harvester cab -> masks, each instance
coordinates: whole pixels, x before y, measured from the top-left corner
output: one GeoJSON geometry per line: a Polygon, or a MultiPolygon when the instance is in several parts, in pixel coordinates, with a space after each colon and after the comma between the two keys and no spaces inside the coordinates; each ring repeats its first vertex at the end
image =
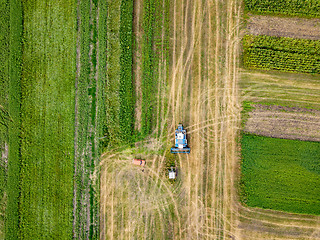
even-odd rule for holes
{"type": "Polygon", "coordinates": [[[171,153],[190,153],[190,148],[187,147],[187,141],[186,134],[186,130],[184,129],[183,128],[182,124],[179,124],[177,129],[175,131],[175,147],[173,148],[171,148],[171,153]]]}

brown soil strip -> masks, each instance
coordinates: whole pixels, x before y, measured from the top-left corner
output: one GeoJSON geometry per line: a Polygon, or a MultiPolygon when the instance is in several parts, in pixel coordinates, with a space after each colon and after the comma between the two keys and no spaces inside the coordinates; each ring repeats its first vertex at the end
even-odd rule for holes
{"type": "Polygon", "coordinates": [[[133,35],[135,39],[135,44],[133,54],[133,74],[135,86],[135,95],[136,93],[135,100],[135,129],[139,131],[141,131],[141,120],[142,102],[141,81],[142,81],[141,76],[141,71],[142,61],[141,57],[142,49],[142,38],[143,30],[141,27],[141,22],[140,18],[142,15],[141,13],[143,8],[142,1],[138,0],[134,0],[133,5],[134,3],[133,9],[134,11],[133,16],[133,35]]]}
{"type": "Polygon", "coordinates": [[[265,35],[283,37],[299,38],[315,40],[320,40],[320,19],[313,19],[291,18],[287,18],[268,16],[251,16],[247,24],[247,30],[249,34],[256,35],[265,35]]]}
{"type": "Polygon", "coordinates": [[[275,106],[268,106],[258,104],[254,105],[255,109],[249,113],[250,116],[246,124],[244,131],[250,133],[271,137],[281,138],[288,139],[295,139],[309,141],[320,141],[320,111],[316,110],[289,107],[275,106]]]}

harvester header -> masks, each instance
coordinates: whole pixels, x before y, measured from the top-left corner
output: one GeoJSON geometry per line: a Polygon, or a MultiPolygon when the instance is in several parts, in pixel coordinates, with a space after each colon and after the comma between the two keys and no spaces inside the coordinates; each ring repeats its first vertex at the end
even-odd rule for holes
{"type": "Polygon", "coordinates": [[[182,124],[179,124],[177,129],[175,131],[175,147],[173,148],[171,148],[171,153],[190,153],[190,148],[187,147],[187,141],[186,134],[186,130],[184,129],[183,128],[182,124]]]}

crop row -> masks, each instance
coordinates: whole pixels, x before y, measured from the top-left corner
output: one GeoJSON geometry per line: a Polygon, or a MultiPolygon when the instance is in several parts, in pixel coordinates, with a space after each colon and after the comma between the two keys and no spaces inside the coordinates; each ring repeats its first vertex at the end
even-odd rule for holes
{"type": "Polygon", "coordinates": [[[249,35],[245,35],[244,40],[245,46],[249,46],[252,48],[259,48],[270,49],[278,51],[283,51],[293,53],[308,54],[313,55],[320,55],[320,41],[304,39],[299,39],[284,37],[276,37],[263,35],[255,36],[249,35]]]}
{"type": "Polygon", "coordinates": [[[272,0],[245,0],[245,10],[255,13],[262,14],[276,14],[293,16],[314,17],[320,17],[320,2],[317,0],[280,0],[276,1],[272,0]]]}
{"type": "Polygon", "coordinates": [[[121,1],[120,12],[120,47],[121,51],[120,56],[120,87],[119,91],[120,107],[120,125],[121,139],[123,143],[130,143],[132,140],[134,125],[134,94],[132,74],[132,48],[133,34],[132,30],[133,12],[133,1],[121,1]]]}
{"type": "Polygon", "coordinates": [[[0,239],[18,239],[18,231],[19,217],[18,212],[19,190],[20,158],[19,152],[20,146],[20,85],[21,63],[22,10],[21,1],[13,0],[11,1],[0,1],[0,12],[2,13],[0,17],[0,26],[1,30],[0,35],[0,100],[1,110],[0,123],[0,152],[5,151],[6,159],[1,156],[0,160],[0,239]]]}
{"type": "Polygon", "coordinates": [[[1,61],[0,70],[0,132],[0,239],[5,239],[5,216],[6,202],[5,198],[7,190],[7,166],[6,162],[7,160],[3,158],[1,153],[5,152],[5,145],[8,141],[7,122],[4,117],[4,111],[7,111],[8,107],[8,102],[7,100],[9,84],[8,60],[9,52],[8,46],[9,42],[9,9],[6,3],[2,1],[0,4],[0,12],[2,13],[0,17],[0,30],[1,28],[0,37],[0,63],[1,61]]]}
{"type": "Polygon", "coordinates": [[[169,0],[162,1],[152,0],[144,4],[142,23],[143,34],[142,45],[142,73],[141,88],[142,92],[141,115],[141,132],[143,136],[150,134],[151,132],[160,133],[160,127],[167,110],[167,98],[157,98],[157,96],[164,96],[161,91],[167,91],[166,86],[168,82],[170,61],[169,47],[170,31],[169,20],[170,22],[170,8],[173,3],[169,0]],[[154,128],[158,126],[158,130],[154,128]],[[164,72],[167,75],[163,75],[164,72]]]}
{"type": "Polygon", "coordinates": [[[171,0],[166,0],[164,1],[155,1],[155,12],[154,19],[155,23],[154,32],[154,65],[158,67],[154,67],[154,75],[155,81],[159,86],[155,94],[159,96],[155,104],[157,114],[153,114],[155,115],[154,120],[157,116],[157,123],[158,129],[155,129],[158,134],[160,135],[164,128],[162,128],[163,124],[166,124],[165,117],[166,119],[168,107],[167,106],[168,102],[166,97],[161,97],[167,95],[167,87],[169,83],[170,65],[170,51],[169,47],[170,35],[170,21],[171,7],[173,3],[171,0]]]}
{"type": "Polygon", "coordinates": [[[119,0],[113,1],[109,0],[107,6],[108,10],[107,12],[106,31],[102,26],[99,30],[107,32],[107,38],[106,39],[99,33],[101,43],[107,46],[106,52],[107,56],[106,60],[101,55],[100,61],[102,65],[105,60],[106,62],[106,78],[103,77],[104,70],[100,69],[99,74],[105,82],[105,99],[106,119],[104,131],[105,136],[103,140],[104,146],[118,146],[118,145],[131,143],[133,138],[134,122],[134,93],[132,71],[132,48],[133,34],[132,30],[133,12],[133,2],[119,0]]]}
{"type": "Polygon", "coordinates": [[[142,97],[141,128],[142,134],[145,135],[151,133],[154,116],[155,108],[155,89],[157,85],[154,79],[154,74],[155,66],[153,46],[154,28],[155,23],[154,19],[155,9],[155,0],[151,0],[144,4],[143,24],[144,33],[143,37],[142,60],[142,80],[141,84],[142,92],[142,97]]]}
{"type": "Polygon", "coordinates": [[[120,56],[121,52],[120,45],[119,33],[120,27],[120,10],[121,0],[107,0],[108,6],[107,23],[106,21],[107,29],[107,37],[106,41],[107,51],[106,50],[107,57],[106,62],[107,70],[106,68],[105,101],[106,114],[105,133],[105,146],[116,146],[121,143],[120,134],[120,101],[119,97],[120,81],[120,56]]]}
{"type": "Polygon", "coordinates": [[[277,37],[261,36],[254,36],[246,35],[243,40],[244,51],[243,58],[244,65],[249,68],[271,70],[277,70],[289,72],[318,73],[320,73],[320,56],[319,52],[320,48],[320,41],[277,37]]]}

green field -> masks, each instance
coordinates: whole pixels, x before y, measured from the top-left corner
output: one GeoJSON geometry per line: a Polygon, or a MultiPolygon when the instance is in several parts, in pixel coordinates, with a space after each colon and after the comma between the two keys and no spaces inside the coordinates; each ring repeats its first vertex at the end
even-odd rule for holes
{"type": "Polygon", "coordinates": [[[284,37],[274,37],[262,35],[257,36],[247,35],[243,39],[243,62],[245,67],[252,69],[274,70],[278,70],[286,72],[298,72],[320,74],[320,41],[303,39],[296,39],[284,37]]]}
{"type": "Polygon", "coordinates": [[[279,210],[297,213],[313,214],[320,215],[320,192],[319,188],[320,180],[320,143],[316,142],[309,142],[294,140],[279,139],[247,134],[243,134],[241,141],[242,149],[241,198],[243,203],[249,206],[270,209],[279,210]]]}
{"type": "Polygon", "coordinates": [[[21,116],[22,128],[21,141],[21,161],[20,186],[21,190],[19,210],[20,216],[20,239],[72,239],[72,227],[74,156],[74,138],[75,118],[74,111],[75,107],[76,35],[76,2],[70,0],[61,2],[36,0],[34,1],[23,1],[24,21],[24,48],[22,60],[23,66],[21,83],[22,91],[21,116]]]}
{"type": "Polygon", "coordinates": [[[280,0],[276,1],[272,0],[245,0],[245,10],[253,13],[260,14],[283,15],[291,16],[314,17],[320,17],[320,0],[280,0]]]}

